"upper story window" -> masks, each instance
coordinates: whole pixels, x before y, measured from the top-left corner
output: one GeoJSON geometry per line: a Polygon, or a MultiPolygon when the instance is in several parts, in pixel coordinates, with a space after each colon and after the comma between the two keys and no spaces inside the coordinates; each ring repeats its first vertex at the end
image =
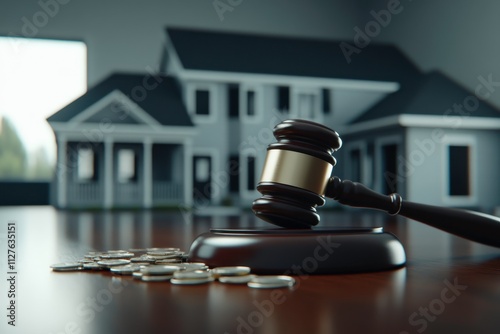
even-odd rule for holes
{"type": "Polygon", "coordinates": [[[286,86],[278,86],[277,89],[277,106],[276,106],[279,111],[286,112],[290,110],[290,87],[286,86]]]}
{"type": "Polygon", "coordinates": [[[442,149],[444,167],[442,181],[443,179],[443,200],[446,204],[456,206],[470,206],[477,205],[477,183],[478,177],[477,162],[477,140],[475,136],[462,134],[450,135],[446,134],[442,140],[443,144],[442,149]]]}
{"type": "Polygon", "coordinates": [[[255,104],[255,91],[251,90],[250,90],[246,92],[247,96],[247,114],[248,116],[252,116],[256,115],[255,104]]]}
{"type": "Polygon", "coordinates": [[[238,118],[239,116],[239,85],[237,84],[229,84],[227,93],[228,99],[227,103],[228,109],[228,114],[230,118],[238,118]]]}
{"type": "Polygon", "coordinates": [[[448,196],[471,196],[471,191],[470,186],[471,182],[470,173],[470,147],[467,145],[448,145],[449,173],[449,179],[448,196]]]}
{"type": "Polygon", "coordinates": [[[210,95],[208,90],[202,89],[197,89],[195,93],[195,111],[196,115],[209,115],[210,113],[210,95]]]}
{"type": "Polygon", "coordinates": [[[332,110],[331,103],[331,90],[326,88],[323,88],[321,91],[322,106],[322,110],[324,114],[328,114],[331,113],[331,108],[332,110]]]}

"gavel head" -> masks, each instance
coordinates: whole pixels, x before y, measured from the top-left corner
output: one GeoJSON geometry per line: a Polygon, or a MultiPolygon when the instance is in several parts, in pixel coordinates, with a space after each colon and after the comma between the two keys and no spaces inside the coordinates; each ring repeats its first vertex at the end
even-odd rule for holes
{"type": "Polygon", "coordinates": [[[319,223],[320,218],[315,207],[325,205],[324,192],[336,161],[332,154],[341,147],[342,141],[336,132],[320,124],[304,120],[286,120],[277,125],[274,129],[274,135],[278,142],[269,145],[261,179],[256,188],[263,196],[253,202],[252,208],[256,216],[267,222],[286,228],[309,228],[319,223]]]}

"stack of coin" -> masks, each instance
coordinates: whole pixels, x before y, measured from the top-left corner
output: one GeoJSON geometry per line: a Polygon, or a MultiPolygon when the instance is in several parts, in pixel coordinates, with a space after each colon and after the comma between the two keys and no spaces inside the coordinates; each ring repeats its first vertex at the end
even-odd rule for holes
{"type": "Polygon", "coordinates": [[[206,284],[217,280],[221,283],[234,284],[245,284],[252,288],[292,288],[296,281],[290,276],[258,276],[251,273],[251,268],[244,266],[216,267],[211,269],[204,263],[187,262],[188,256],[178,248],[168,248],[155,248],[120,250],[112,250],[104,252],[90,252],[77,261],[73,262],[58,263],[51,266],[52,270],[60,272],[86,270],[90,271],[107,270],[116,275],[130,275],[145,282],[160,282],[169,281],[173,284],[180,285],[191,285],[206,284]]]}

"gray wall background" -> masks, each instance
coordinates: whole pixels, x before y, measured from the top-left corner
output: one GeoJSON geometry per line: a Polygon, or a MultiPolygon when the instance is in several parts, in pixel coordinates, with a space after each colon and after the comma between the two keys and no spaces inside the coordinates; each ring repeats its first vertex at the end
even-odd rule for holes
{"type": "MultiPolygon", "coordinates": [[[[223,21],[219,19],[211,0],[58,0],[27,0],[12,1],[0,0],[0,35],[23,35],[24,18],[33,23],[33,16],[43,10],[41,3],[47,4],[56,14],[49,18],[46,24],[38,27],[34,37],[83,39],[88,45],[88,81],[91,86],[112,72],[117,70],[144,71],[146,67],[158,68],[165,26],[169,25],[297,36],[353,40],[356,26],[364,30],[365,25],[373,19],[369,11],[387,9],[389,0],[271,0],[229,0],[235,3],[242,2],[230,12],[226,12],[223,21]],[[56,2],[59,8],[53,9],[56,2]]],[[[439,69],[472,90],[478,85],[478,76],[487,77],[490,73],[494,79],[500,81],[500,38],[499,1],[491,0],[401,0],[402,12],[391,17],[391,22],[372,38],[372,42],[387,42],[396,44],[423,70],[439,69]]],[[[489,98],[494,105],[500,106],[500,89],[489,98]]]]}

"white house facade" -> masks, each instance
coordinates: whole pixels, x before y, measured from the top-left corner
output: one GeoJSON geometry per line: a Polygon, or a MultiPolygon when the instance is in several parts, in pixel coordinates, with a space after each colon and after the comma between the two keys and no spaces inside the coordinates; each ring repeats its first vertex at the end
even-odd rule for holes
{"type": "MultiPolygon", "coordinates": [[[[115,74],[91,89],[84,95],[48,119],[58,140],[58,170],[53,201],[58,207],[151,207],[179,205],[201,208],[213,205],[232,205],[249,207],[259,195],[256,190],[268,145],[275,141],[272,132],[274,126],[284,119],[301,118],[319,122],[339,131],[345,145],[337,153],[338,166],[333,170],[339,177],[360,181],[381,192],[399,192],[408,199],[444,205],[480,206],[484,201],[478,189],[487,197],[499,198],[500,194],[489,186],[476,166],[485,154],[491,155],[493,165],[498,165],[499,154],[492,151],[500,141],[495,123],[499,112],[483,104],[460,130],[443,127],[443,139],[425,157],[425,162],[413,168],[404,164],[418,156],[419,140],[426,140],[435,128],[433,121],[465,92],[440,77],[424,75],[398,50],[390,45],[369,45],[352,64],[347,64],[336,41],[306,39],[172,28],[167,28],[160,74],[115,74]],[[470,183],[457,185],[447,177],[452,174],[456,178],[470,174],[470,183]],[[484,121],[485,117],[495,121],[487,128],[472,125],[476,118],[484,121]],[[469,191],[468,199],[445,194],[451,188],[458,192],[469,191]],[[450,163],[463,158],[472,159],[468,168],[450,163]],[[422,101],[415,105],[407,104],[413,93],[422,101]],[[436,92],[447,95],[447,99],[438,99],[436,92]],[[91,136],[91,149],[83,145],[91,136]]],[[[493,198],[486,206],[498,205],[493,198]]]]}

